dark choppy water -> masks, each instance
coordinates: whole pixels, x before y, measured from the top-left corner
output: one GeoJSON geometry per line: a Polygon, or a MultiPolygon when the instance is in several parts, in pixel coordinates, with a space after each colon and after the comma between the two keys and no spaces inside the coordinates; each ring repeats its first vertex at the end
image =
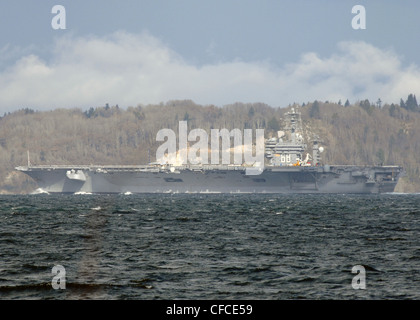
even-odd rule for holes
{"type": "Polygon", "coordinates": [[[420,195],[388,194],[384,195],[194,195],[54,195],[0,196],[0,298],[5,299],[276,299],[420,299],[420,195]],[[366,290],[352,289],[352,268],[356,265],[363,265],[366,270],[366,290]],[[66,273],[66,290],[52,289],[52,268],[56,265],[64,266],[66,273]]]}

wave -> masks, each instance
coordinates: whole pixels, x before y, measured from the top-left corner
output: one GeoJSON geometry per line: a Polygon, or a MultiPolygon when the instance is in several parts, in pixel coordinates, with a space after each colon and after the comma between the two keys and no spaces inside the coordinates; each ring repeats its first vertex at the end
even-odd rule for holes
{"type": "Polygon", "coordinates": [[[129,209],[117,209],[112,212],[114,214],[131,214],[136,212],[139,211],[131,208],[129,209]]]}
{"type": "Polygon", "coordinates": [[[4,286],[0,286],[0,292],[22,291],[31,290],[50,290],[52,287],[51,283],[40,283],[38,284],[30,284],[16,285],[4,286]]]}
{"type": "Polygon", "coordinates": [[[415,193],[417,192],[412,193],[398,192],[388,192],[390,193],[385,193],[383,194],[390,195],[420,195],[420,193],[415,193]]]}
{"type": "Polygon", "coordinates": [[[44,194],[48,194],[50,193],[45,190],[41,188],[38,188],[35,190],[31,193],[30,193],[31,195],[44,194]]]}
{"type": "MultiPolygon", "coordinates": [[[[142,279],[140,280],[133,280],[128,284],[124,284],[92,283],[80,283],[66,282],[66,289],[89,290],[98,290],[105,289],[122,288],[131,287],[149,289],[154,287],[150,284],[151,280],[149,279],[142,279]]],[[[18,285],[0,286],[0,292],[6,293],[16,291],[25,291],[36,290],[34,291],[43,290],[52,290],[52,282],[44,282],[42,283],[26,284],[18,285]]]]}

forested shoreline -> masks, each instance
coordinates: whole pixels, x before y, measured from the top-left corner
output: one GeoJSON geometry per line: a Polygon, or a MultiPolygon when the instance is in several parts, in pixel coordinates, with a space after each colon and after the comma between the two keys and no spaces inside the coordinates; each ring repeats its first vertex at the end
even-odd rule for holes
{"type": "Polygon", "coordinates": [[[179,100],[153,105],[139,105],[135,107],[120,108],[118,105],[110,106],[91,107],[85,110],[74,108],[39,111],[29,108],[24,108],[0,117],[0,194],[30,193],[37,185],[25,175],[14,170],[15,166],[27,165],[27,151],[33,165],[72,164],[88,164],[105,165],[110,164],[129,165],[144,164],[155,160],[156,150],[162,142],[156,142],[156,134],[160,129],[167,128],[177,132],[179,121],[188,121],[188,129],[201,128],[210,133],[210,129],[264,129],[266,138],[273,136],[282,128],[284,115],[291,107],[298,108],[302,114],[303,126],[308,138],[312,135],[318,135],[325,149],[322,162],[333,164],[345,164],[368,165],[380,164],[404,166],[407,174],[399,183],[396,192],[420,192],[420,112],[415,96],[410,94],[405,102],[402,98],[400,104],[389,104],[379,101],[372,103],[366,100],[349,103],[318,101],[291,105],[282,108],[269,106],[263,103],[237,103],[220,107],[212,105],[200,105],[188,100],[179,100]]]}

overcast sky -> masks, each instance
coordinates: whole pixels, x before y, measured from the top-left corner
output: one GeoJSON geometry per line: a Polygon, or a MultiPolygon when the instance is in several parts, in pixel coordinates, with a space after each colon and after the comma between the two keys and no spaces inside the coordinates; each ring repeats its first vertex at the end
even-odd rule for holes
{"type": "Polygon", "coordinates": [[[0,2],[0,113],[27,107],[39,110],[73,107],[88,108],[108,104],[123,107],[162,102],[177,99],[190,99],[199,104],[221,106],[236,102],[263,102],[275,107],[284,107],[295,102],[299,103],[317,100],[339,101],[368,99],[374,103],[379,97],[383,102],[395,103],[412,93],[420,95],[420,0],[393,1],[381,0],[350,1],[306,0],[283,1],[279,0],[118,0],[73,0],[51,1],[15,0],[0,2]],[[366,29],[353,30],[352,19],[357,15],[351,11],[354,5],[363,5],[366,10],[366,29]],[[66,29],[53,29],[51,22],[58,14],[50,12],[55,5],[64,5],[66,29]]]}

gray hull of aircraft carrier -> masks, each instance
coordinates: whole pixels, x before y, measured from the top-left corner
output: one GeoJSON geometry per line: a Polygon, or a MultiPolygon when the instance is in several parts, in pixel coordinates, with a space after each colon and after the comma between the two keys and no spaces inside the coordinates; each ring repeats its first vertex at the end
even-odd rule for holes
{"type": "Polygon", "coordinates": [[[393,192],[403,169],[397,166],[335,166],[323,165],[325,166],[289,167],[267,167],[261,172],[247,172],[247,168],[240,166],[221,166],[195,167],[191,166],[177,167],[170,166],[157,168],[152,166],[109,166],[105,167],[77,166],[68,167],[62,166],[29,166],[15,168],[33,178],[42,190],[49,193],[340,193],[380,193],[393,192]]]}

